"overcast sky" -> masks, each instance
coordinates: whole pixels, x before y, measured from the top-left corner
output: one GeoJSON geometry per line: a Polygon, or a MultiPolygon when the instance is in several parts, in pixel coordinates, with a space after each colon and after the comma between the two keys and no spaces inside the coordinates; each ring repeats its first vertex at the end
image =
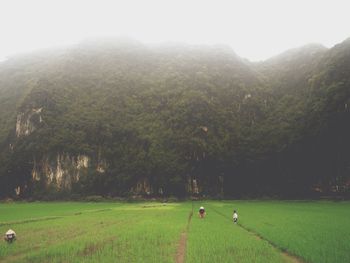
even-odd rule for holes
{"type": "Polygon", "coordinates": [[[253,61],[262,60],[294,47],[317,42],[329,47],[350,37],[350,0],[233,0],[229,1],[219,0],[208,1],[204,0],[140,0],[111,1],[101,0],[92,1],[84,0],[0,0],[0,60],[10,55],[48,47],[65,45],[76,43],[85,38],[99,36],[128,36],[146,43],[155,43],[171,41],[182,42],[193,44],[229,44],[237,54],[253,61]]]}

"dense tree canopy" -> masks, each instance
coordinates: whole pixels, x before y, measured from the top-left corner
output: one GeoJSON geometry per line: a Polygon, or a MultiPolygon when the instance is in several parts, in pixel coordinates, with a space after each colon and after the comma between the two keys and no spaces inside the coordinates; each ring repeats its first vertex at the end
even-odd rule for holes
{"type": "Polygon", "coordinates": [[[41,180],[35,181],[32,177],[33,167],[38,160],[46,159],[54,161],[58,154],[85,155],[92,159],[89,168],[80,179],[72,184],[69,192],[82,194],[127,195],[141,182],[146,180],[150,186],[151,194],[184,195],[194,192],[193,179],[198,183],[200,193],[205,195],[248,196],[274,195],[299,196],[316,191],[341,193],[348,191],[350,174],[350,123],[349,119],[350,93],[350,40],[345,41],[329,50],[316,44],[289,51],[261,63],[252,63],[238,57],[228,48],[220,46],[146,46],[134,41],[90,41],[68,49],[50,51],[12,58],[0,64],[0,191],[2,196],[13,195],[16,187],[21,185],[23,197],[58,190],[41,180]],[[30,125],[28,134],[18,136],[16,130],[19,120],[30,125]],[[101,161],[105,162],[103,172],[95,171],[101,161]]]}

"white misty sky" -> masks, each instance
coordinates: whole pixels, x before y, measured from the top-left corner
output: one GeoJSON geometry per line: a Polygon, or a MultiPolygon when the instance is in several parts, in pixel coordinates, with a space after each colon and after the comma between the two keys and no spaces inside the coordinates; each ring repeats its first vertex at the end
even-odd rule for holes
{"type": "Polygon", "coordinates": [[[350,1],[346,0],[235,0],[228,1],[222,0],[207,1],[203,0],[131,0],[119,1],[95,0],[0,0],[0,60],[13,54],[27,52],[38,49],[76,43],[85,38],[89,37],[128,36],[146,43],[155,43],[172,41],[193,44],[229,44],[237,54],[253,61],[262,60],[294,47],[317,42],[329,47],[350,37],[350,1]]]}

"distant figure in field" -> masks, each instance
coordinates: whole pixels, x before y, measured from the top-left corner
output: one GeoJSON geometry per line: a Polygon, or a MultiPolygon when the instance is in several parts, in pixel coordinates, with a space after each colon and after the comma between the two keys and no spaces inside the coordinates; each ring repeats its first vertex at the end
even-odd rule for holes
{"type": "Polygon", "coordinates": [[[199,212],[199,216],[200,218],[204,218],[206,214],[204,207],[202,207],[204,206],[200,207],[199,212]]]}
{"type": "Polygon", "coordinates": [[[233,215],[233,222],[236,224],[238,220],[238,215],[236,210],[234,210],[233,215]]]}
{"type": "Polygon", "coordinates": [[[9,243],[11,243],[16,240],[16,233],[11,229],[9,229],[5,234],[4,240],[8,242],[9,243]]]}

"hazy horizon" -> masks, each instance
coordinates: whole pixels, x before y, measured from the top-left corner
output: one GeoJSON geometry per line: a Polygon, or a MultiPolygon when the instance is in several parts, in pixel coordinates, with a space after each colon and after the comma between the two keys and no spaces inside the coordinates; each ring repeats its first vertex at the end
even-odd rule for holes
{"type": "MultiPolygon", "coordinates": [[[[25,56],[48,51],[52,52],[76,47],[82,44],[92,42],[117,41],[121,41],[126,40],[131,42],[134,41],[138,42],[142,45],[153,47],[158,46],[168,47],[166,46],[175,47],[188,46],[201,47],[216,48],[214,47],[222,48],[226,47],[231,49],[236,55],[243,59],[247,59],[249,61],[253,63],[258,62],[262,62],[278,56],[284,53],[292,50],[309,46],[313,45],[317,46],[318,45],[322,46],[328,49],[333,47],[326,46],[321,43],[305,43],[305,44],[287,49],[280,52],[264,59],[258,60],[252,60],[248,58],[243,56],[235,51],[234,47],[224,43],[208,44],[194,44],[178,41],[151,42],[147,43],[132,37],[126,36],[115,36],[111,37],[97,37],[85,38],[75,43],[68,44],[56,45],[34,49],[20,52],[12,54],[6,57],[0,58],[0,63],[9,59],[24,55],[25,56]]],[[[346,38],[338,43],[333,44],[336,45],[346,40],[346,38]]]]}
{"type": "Polygon", "coordinates": [[[328,1],[279,1],[275,0],[259,1],[250,0],[246,1],[183,1],[170,1],[162,0],[139,1],[135,0],[127,1],[86,1],[78,0],[74,1],[60,0],[47,1],[41,0],[26,1],[14,0],[5,0],[0,2],[0,30],[1,34],[0,49],[0,61],[7,57],[22,53],[26,53],[38,50],[76,44],[88,38],[113,37],[126,36],[146,44],[173,43],[183,43],[193,45],[229,45],[236,54],[251,61],[259,61],[268,59],[285,51],[312,43],[318,43],[328,48],[350,37],[350,31],[347,27],[350,23],[350,16],[347,15],[348,5],[347,1],[340,0],[328,1]]]}

